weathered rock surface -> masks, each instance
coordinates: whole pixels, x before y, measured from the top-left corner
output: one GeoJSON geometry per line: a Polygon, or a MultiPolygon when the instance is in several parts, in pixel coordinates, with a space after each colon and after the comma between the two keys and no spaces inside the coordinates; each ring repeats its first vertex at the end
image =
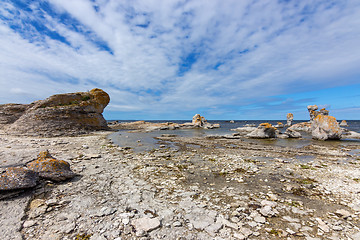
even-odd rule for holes
{"type": "Polygon", "coordinates": [[[279,128],[283,128],[284,126],[285,125],[281,122],[277,122],[277,124],[273,127],[279,128]]]}
{"type": "Polygon", "coordinates": [[[0,190],[12,190],[30,188],[36,186],[38,179],[38,175],[33,171],[20,167],[7,167],[0,175],[0,190]]]}
{"type": "Polygon", "coordinates": [[[246,127],[241,127],[234,129],[230,129],[233,131],[239,132],[237,134],[241,136],[244,136],[252,132],[257,129],[256,127],[252,127],[244,126],[246,127]]]}
{"type": "Polygon", "coordinates": [[[294,117],[292,113],[288,113],[287,116],[287,121],[286,126],[289,127],[293,124],[292,123],[294,117]]]}
{"type": "Polygon", "coordinates": [[[318,106],[316,105],[311,105],[307,106],[307,108],[309,112],[310,117],[310,121],[311,123],[316,116],[317,116],[318,112],[315,110],[318,110],[318,106]]]}
{"type": "Polygon", "coordinates": [[[334,117],[325,115],[319,114],[314,119],[312,123],[312,135],[313,139],[322,140],[336,140],[340,139],[342,135],[342,131],[339,125],[339,124],[334,117]]]}
{"type": "Polygon", "coordinates": [[[342,138],[356,139],[360,139],[360,133],[353,131],[347,130],[349,129],[341,128],[342,132],[342,138]]]}
{"type": "Polygon", "coordinates": [[[300,131],[309,132],[310,134],[311,130],[311,123],[307,122],[303,122],[295,124],[288,128],[288,129],[296,131],[300,131]]]}
{"type": "Polygon", "coordinates": [[[37,101],[28,105],[12,105],[14,106],[4,105],[0,106],[0,109],[7,109],[2,115],[2,122],[8,123],[4,127],[5,131],[10,134],[27,135],[58,136],[56,135],[75,135],[80,133],[84,133],[95,130],[107,129],[107,124],[102,115],[103,110],[109,102],[110,98],[108,94],[102,90],[95,88],[88,92],[80,92],[54,95],[44,100],[37,101]],[[9,113],[16,111],[18,112],[13,116],[9,113]]]}
{"type": "Polygon", "coordinates": [[[298,132],[292,129],[288,128],[288,130],[287,128],[284,134],[288,135],[290,139],[291,138],[300,138],[302,137],[301,133],[298,132]]]}
{"type": "Polygon", "coordinates": [[[261,123],[255,130],[245,136],[252,138],[275,138],[276,136],[276,131],[277,129],[270,124],[268,123],[261,123]]]}
{"type": "Polygon", "coordinates": [[[0,128],[5,124],[10,124],[14,122],[19,118],[20,118],[23,113],[34,104],[2,104],[4,105],[0,105],[0,128]]]}
{"type": "Polygon", "coordinates": [[[167,130],[184,129],[201,128],[208,129],[219,128],[221,124],[212,124],[208,123],[206,119],[198,114],[196,114],[193,118],[192,122],[187,122],[182,124],[172,123],[173,122],[157,123],[147,122],[143,121],[129,122],[124,123],[112,122],[109,124],[112,129],[122,129],[137,130],[142,131],[140,130],[148,131],[167,130]]]}
{"type": "Polygon", "coordinates": [[[71,171],[70,166],[71,165],[67,162],[62,160],[58,160],[52,157],[48,151],[44,151],[39,153],[38,159],[34,161],[27,164],[27,167],[31,170],[35,172],[39,173],[40,177],[47,179],[49,179],[55,181],[62,181],[67,179],[72,178],[77,175],[75,173],[71,171]]]}
{"type": "Polygon", "coordinates": [[[347,127],[348,125],[346,121],[347,120],[342,120],[340,124],[341,127],[347,127]]]}
{"type": "Polygon", "coordinates": [[[144,217],[142,218],[136,219],[131,222],[131,225],[134,226],[135,229],[137,233],[142,232],[149,232],[161,226],[161,223],[158,218],[154,218],[144,217]]]}

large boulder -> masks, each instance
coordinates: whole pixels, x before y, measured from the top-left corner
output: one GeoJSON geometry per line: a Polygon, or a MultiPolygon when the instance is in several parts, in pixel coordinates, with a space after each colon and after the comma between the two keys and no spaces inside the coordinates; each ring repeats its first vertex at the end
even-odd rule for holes
{"type": "Polygon", "coordinates": [[[5,169],[0,173],[0,190],[13,190],[29,188],[36,186],[38,179],[38,174],[33,171],[20,167],[9,167],[5,169]]]}
{"type": "Polygon", "coordinates": [[[288,128],[284,133],[286,135],[290,138],[300,138],[302,137],[301,133],[298,132],[292,129],[288,128]]]}
{"type": "Polygon", "coordinates": [[[100,89],[95,88],[88,92],[80,92],[54,95],[44,100],[37,101],[33,103],[28,107],[24,106],[23,108],[17,106],[20,110],[22,116],[17,116],[17,120],[13,122],[8,120],[10,124],[4,127],[5,131],[10,134],[27,135],[57,136],[62,135],[75,135],[81,133],[86,133],[90,131],[108,129],[106,121],[102,115],[104,109],[110,101],[110,97],[107,93],[100,89]]]}
{"type": "Polygon", "coordinates": [[[311,130],[312,128],[312,137],[313,139],[322,140],[336,140],[340,139],[342,135],[342,131],[335,117],[319,114],[313,120],[311,130]]]}
{"type": "Polygon", "coordinates": [[[44,151],[39,153],[37,160],[31,162],[27,164],[27,167],[31,170],[38,173],[40,177],[47,179],[49,179],[55,181],[61,181],[72,178],[77,175],[75,173],[71,171],[70,166],[71,165],[67,162],[62,160],[58,160],[52,157],[48,151],[44,151]]]}
{"type": "Polygon", "coordinates": [[[288,128],[288,129],[296,131],[302,131],[311,133],[311,123],[307,122],[303,122],[295,124],[288,128]]]}
{"type": "Polygon", "coordinates": [[[276,138],[276,130],[278,130],[269,123],[261,123],[255,130],[245,136],[252,138],[276,138]]]}

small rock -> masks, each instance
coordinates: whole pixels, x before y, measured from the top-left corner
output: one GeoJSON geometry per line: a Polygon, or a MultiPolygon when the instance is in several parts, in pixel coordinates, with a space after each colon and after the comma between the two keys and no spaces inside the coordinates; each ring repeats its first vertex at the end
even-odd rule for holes
{"type": "Polygon", "coordinates": [[[251,221],[247,223],[250,227],[255,227],[259,224],[255,223],[257,222],[251,221]]]}
{"type": "Polygon", "coordinates": [[[212,224],[206,227],[205,230],[207,232],[211,235],[214,236],[215,234],[219,232],[219,231],[223,226],[223,224],[219,223],[215,223],[213,224],[212,224]]]}
{"type": "Polygon", "coordinates": [[[318,226],[322,231],[326,233],[330,232],[330,229],[324,221],[323,223],[323,220],[319,218],[316,218],[317,222],[318,222],[318,226]]]}
{"type": "Polygon", "coordinates": [[[341,226],[332,226],[332,229],[336,231],[342,231],[344,228],[341,226]]]}
{"type": "Polygon", "coordinates": [[[342,209],[340,209],[336,211],[335,214],[339,216],[344,218],[345,219],[351,216],[351,213],[349,211],[342,209]]]}
{"type": "Polygon", "coordinates": [[[265,217],[260,216],[256,216],[254,219],[255,222],[264,224],[266,221],[265,217]]]}
{"type": "Polygon", "coordinates": [[[282,218],[286,221],[293,223],[297,223],[301,221],[300,220],[296,218],[293,218],[289,216],[283,216],[282,218]]]}
{"type": "Polygon", "coordinates": [[[236,239],[243,240],[247,238],[242,234],[240,233],[234,233],[234,236],[236,239]]]}
{"type": "Polygon", "coordinates": [[[131,225],[135,228],[136,232],[140,232],[138,233],[142,232],[140,231],[149,232],[161,226],[161,223],[158,218],[154,218],[144,217],[142,218],[136,219],[132,221],[131,225]]]}
{"type": "Polygon", "coordinates": [[[28,220],[24,222],[23,225],[24,228],[28,228],[34,226],[36,223],[36,221],[32,220],[28,220]]]}
{"type": "Polygon", "coordinates": [[[181,227],[182,225],[183,224],[179,221],[175,221],[173,224],[174,227],[181,227]]]}

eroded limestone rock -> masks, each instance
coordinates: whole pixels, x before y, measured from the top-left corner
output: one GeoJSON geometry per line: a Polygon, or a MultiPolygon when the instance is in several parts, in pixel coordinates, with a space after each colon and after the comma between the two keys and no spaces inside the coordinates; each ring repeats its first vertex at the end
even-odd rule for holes
{"type": "Polygon", "coordinates": [[[285,132],[284,134],[288,135],[290,139],[291,138],[300,138],[302,137],[301,133],[298,132],[292,129],[288,128],[285,132]]]}
{"type": "Polygon", "coordinates": [[[348,125],[346,121],[347,120],[342,120],[340,124],[341,127],[347,127],[348,125]]]}
{"type": "MultiPolygon", "coordinates": [[[[75,135],[81,133],[85,133],[89,131],[107,129],[107,124],[102,115],[104,109],[110,101],[110,97],[107,93],[100,89],[95,88],[88,92],[80,92],[54,95],[44,100],[37,101],[29,105],[20,106],[20,105],[13,106],[11,111],[9,110],[6,112],[16,111],[13,109],[18,109],[18,114],[12,118],[6,118],[8,124],[3,128],[6,132],[11,134],[26,135],[58,136],[61,135],[75,135]]],[[[4,110],[7,107],[1,106],[4,110]]],[[[7,114],[1,114],[4,116],[7,114]]]]}
{"type": "Polygon", "coordinates": [[[292,113],[288,113],[287,116],[287,121],[286,126],[288,126],[288,127],[292,125],[292,122],[294,117],[292,113]]]}
{"type": "Polygon", "coordinates": [[[316,105],[311,105],[307,106],[307,108],[309,112],[310,117],[310,121],[311,123],[316,116],[317,116],[318,112],[315,110],[318,110],[318,106],[316,105]]]}
{"type": "Polygon", "coordinates": [[[45,151],[41,152],[36,160],[27,164],[27,166],[29,169],[39,173],[40,177],[47,179],[49,179],[55,181],[60,181],[72,178],[77,175],[75,173],[71,171],[70,166],[71,165],[67,162],[62,160],[58,160],[52,157],[48,151],[45,151]]]}
{"type": "Polygon", "coordinates": [[[337,122],[335,117],[319,114],[314,119],[312,123],[312,135],[313,139],[322,140],[336,140],[340,139],[342,135],[342,131],[340,127],[338,122],[337,122]]]}
{"type": "Polygon", "coordinates": [[[0,190],[12,190],[30,188],[36,186],[38,179],[38,175],[33,171],[26,169],[22,167],[9,167],[4,170],[0,175],[0,190]]]}
{"type": "Polygon", "coordinates": [[[245,136],[252,138],[275,138],[276,136],[276,130],[278,130],[269,123],[261,123],[255,130],[245,136]]]}
{"type": "Polygon", "coordinates": [[[310,134],[311,130],[311,123],[307,122],[303,122],[295,124],[288,128],[288,129],[296,131],[300,131],[309,132],[310,134]]]}

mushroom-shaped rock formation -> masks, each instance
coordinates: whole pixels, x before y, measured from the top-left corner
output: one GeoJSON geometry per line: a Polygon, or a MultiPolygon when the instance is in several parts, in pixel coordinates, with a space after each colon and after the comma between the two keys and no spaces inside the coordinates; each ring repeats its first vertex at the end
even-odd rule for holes
{"type": "Polygon", "coordinates": [[[292,113],[288,113],[287,116],[287,121],[286,126],[289,127],[293,124],[292,123],[294,117],[292,113]]]}
{"type": "Polygon", "coordinates": [[[318,112],[316,111],[318,108],[318,106],[316,105],[311,105],[307,106],[307,108],[309,112],[310,117],[310,121],[311,123],[316,116],[317,116],[318,112]]]}
{"type": "Polygon", "coordinates": [[[322,140],[336,140],[340,139],[342,135],[342,131],[340,127],[338,122],[337,122],[335,117],[324,115],[319,114],[313,121],[312,124],[312,135],[313,139],[322,140]]]}
{"type": "Polygon", "coordinates": [[[47,179],[49,179],[55,181],[62,181],[67,179],[72,178],[77,175],[75,173],[71,171],[70,166],[71,165],[67,162],[62,160],[58,160],[52,157],[48,151],[44,151],[39,153],[37,160],[34,161],[27,164],[27,166],[29,169],[39,173],[40,177],[47,179]]]}
{"type": "Polygon", "coordinates": [[[252,138],[276,138],[276,130],[278,130],[269,123],[261,123],[255,130],[245,136],[252,138]]]}
{"type": "Polygon", "coordinates": [[[5,169],[5,171],[0,174],[0,190],[12,190],[30,188],[36,186],[38,179],[38,174],[33,171],[20,167],[10,167],[5,169]]]}
{"type": "Polygon", "coordinates": [[[208,123],[206,119],[202,116],[199,114],[195,114],[193,117],[191,125],[190,123],[186,123],[179,126],[182,127],[200,127],[206,129],[218,128],[221,126],[218,124],[212,124],[208,123]]]}
{"type": "Polygon", "coordinates": [[[110,97],[107,93],[100,89],[95,88],[88,92],[80,92],[54,95],[44,100],[37,101],[31,104],[30,107],[26,108],[16,121],[4,127],[5,131],[10,134],[29,135],[56,136],[63,135],[75,135],[95,130],[103,130],[108,129],[106,121],[102,115],[104,109],[110,101],[110,97]]]}

